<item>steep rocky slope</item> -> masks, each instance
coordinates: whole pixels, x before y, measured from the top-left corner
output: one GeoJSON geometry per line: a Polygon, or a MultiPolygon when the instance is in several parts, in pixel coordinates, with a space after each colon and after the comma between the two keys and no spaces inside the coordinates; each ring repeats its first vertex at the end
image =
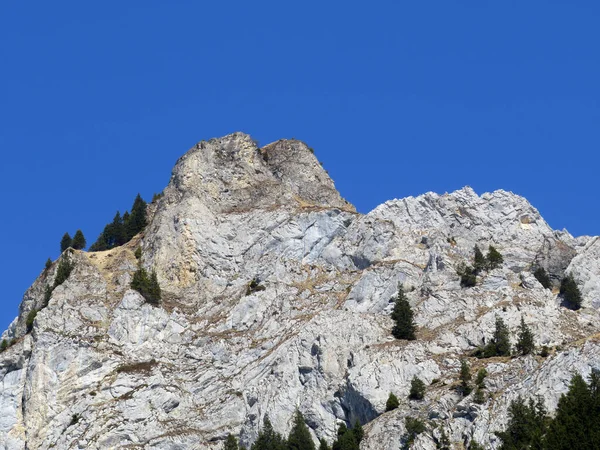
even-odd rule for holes
{"type": "Polygon", "coordinates": [[[574,371],[586,375],[599,366],[600,246],[598,238],[574,238],[565,231],[554,231],[524,198],[502,190],[479,196],[469,187],[444,196],[432,193],[387,202],[363,216],[341,197],[309,148],[299,141],[282,140],[259,149],[248,135],[238,133],[196,145],[178,161],[162,198],[149,207],[150,222],[143,233],[122,247],[95,253],[68,250],[62,257],[71,259],[76,267],[66,282],[54,290],[48,305],[44,307],[44,288],[54,280],[58,263],[40,275],[24,296],[18,316],[2,337],[15,343],[0,355],[0,449],[82,448],[217,449],[230,431],[251,444],[266,413],[278,431],[287,433],[295,408],[301,409],[314,436],[332,440],[340,421],[366,423],[362,449],[398,449],[406,415],[427,419],[429,431],[419,436],[414,448],[433,449],[442,429],[458,449],[474,438],[490,449],[499,445],[492,432],[505,426],[507,405],[518,395],[540,395],[551,412],[574,371]],[[474,368],[487,367],[486,401],[480,405],[456,392],[460,359],[491,339],[496,316],[502,317],[514,334],[522,317],[534,332],[537,344],[551,347],[551,355],[469,360],[474,368]],[[483,275],[475,288],[461,288],[456,267],[471,260],[473,246],[493,245],[505,256],[503,266],[483,275]],[[535,265],[546,267],[554,281],[571,272],[583,290],[584,308],[575,312],[560,306],[559,292],[544,289],[530,273],[535,265]],[[400,282],[406,287],[418,327],[417,341],[397,341],[391,335],[391,300],[400,282]],[[164,294],[161,307],[152,307],[128,285],[137,266],[134,249],[142,247],[141,265],[156,271],[164,294]],[[408,401],[407,394],[414,374],[428,385],[424,401],[408,401]],[[401,399],[399,409],[385,413],[385,402],[391,391],[401,399]],[[30,333],[25,329],[28,312],[40,308],[30,333]],[[248,289],[254,279],[261,289],[248,289]]]}

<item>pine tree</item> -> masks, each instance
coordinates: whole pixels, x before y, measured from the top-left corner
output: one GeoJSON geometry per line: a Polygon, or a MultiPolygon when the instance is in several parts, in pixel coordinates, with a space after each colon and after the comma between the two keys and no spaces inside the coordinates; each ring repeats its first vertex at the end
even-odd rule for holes
{"type": "Polygon", "coordinates": [[[550,279],[546,271],[543,267],[538,267],[534,272],[534,276],[540,283],[543,287],[547,289],[551,289],[552,284],[550,279]]]}
{"type": "Polygon", "coordinates": [[[319,442],[319,449],[317,450],[330,450],[330,448],[325,440],[326,439],[321,438],[319,442]]]}
{"type": "Polygon", "coordinates": [[[474,261],[473,266],[475,274],[477,274],[486,268],[487,264],[487,263],[486,259],[481,251],[477,245],[475,245],[474,248],[474,261]]]}
{"type": "Polygon", "coordinates": [[[411,382],[411,386],[409,396],[410,399],[415,400],[421,400],[424,398],[425,392],[426,387],[422,380],[420,380],[417,376],[413,376],[411,382]]]}
{"type": "Polygon", "coordinates": [[[127,241],[131,240],[134,236],[143,230],[147,224],[146,212],[147,206],[146,202],[142,198],[140,194],[138,194],[131,209],[131,213],[128,218],[125,224],[126,237],[127,241]]]}
{"type": "Polygon", "coordinates": [[[229,434],[224,444],[223,449],[224,450],[237,450],[239,449],[237,441],[235,437],[231,434],[229,434]]]}
{"type": "Polygon", "coordinates": [[[48,258],[45,264],[45,268],[44,271],[48,271],[51,268],[52,264],[52,260],[49,258],[48,258]]]}
{"type": "Polygon", "coordinates": [[[564,299],[565,306],[571,309],[576,310],[581,309],[582,298],[581,293],[578,287],[572,274],[570,274],[566,277],[564,277],[561,283],[560,292],[564,299]]]}
{"type": "Polygon", "coordinates": [[[315,450],[315,446],[308,428],[302,414],[299,410],[296,410],[293,421],[293,425],[288,438],[287,446],[288,450],[315,450]]]}
{"type": "Polygon", "coordinates": [[[79,250],[83,250],[86,246],[86,240],[81,230],[77,230],[73,238],[71,245],[74,249],[79,250]]]}
{"type": "Polygon", "coordinates": [[[63,236],[60,243],[61,253],[68,249],[72,244],[72,239],[69,233],[68,232],[63,235],[63,236]]]}
{"type": "Polygon", "coordinates": [[[56,272],[54,284],[53,289],[65,282],[69,277],[73,269],[73,264],[68,257],[66,254],[61,257],[56,272]]]}
{"type": "Polygon", "coordinates": [[[263,421],[263,427],[260,431],[256,440],[251,447],[251,450],[286,450],[286,444],[284,440],[280,434],[275,432],[269,419],[265,414],[263,421]]]}
{"type": "Polygon", "coordinates": [[[359,444],[357,441],[356,436],[352,429],[347,429],[345,425],[342,427],[341,425],[338,431],[338,439],[334,442],[332,446],[332,450],[359,450],[359,444]]]}
{"type": "Polygon", "coordinates": [[[398,294],[395,301],[395,305],[391,315],[392,318],[395,322],[392,332],[395,338],[399,339],[412,340],[416,340],[415,331],[415,325],[413,319],[413,312],[407,299],[404,293],[403,286],[399,285],[398,290],[398,294]]]}
{"type": "Polygon", "coordinates": [[[518,340],[516,344],[516,348],[518,352],[522,355],[526,355],[534,352],[535,348],[534,338],[533,334],[529,328],[526,324],[522,316],[521,321],[519,329],[519,333],[518,340]]]}
{"type": "Polygon", "coordinates": [[[509,356],[510,354],[511,348],[509,335],[509,331],[503,320],[499,317],[496,317],[495,330],[493,340],[493,344],[495,348],[495,355],[500,356],[509,356]]]}
{"type": "Polygon", "coordinates": [[[461,386],[462,395],[466,396],[470,394],[472,390],[470,383],[471,379],[471,375],[470,368],[466,360],[462,359],[461,362],[460,376],[461,386]]]}
{"type": "Polygon", "coordinates": [[[464,264],[460,264],[457,269],[457,273],[460,277],[460,281],[461,287],[471,287],[475,286],[477,281],[476,274],[476,270],[472,267],[464,264]]]}
{"type": "Polygon", "coordinates": [[[503,257],[494,247],[490,245],[486,257],[487,269],[492,270],[503,265],[503,257]]]}
{"type": "Polygon", "coordinates": [[[386,411],[391,411],[399,407],[399,401],[397,397],[392,393],[390,393],[387,400],[386,405],[386,411]]]}
{"type": "Polygon", "coordinates": [[[364,436],[364,431],[362,426],[359,420],[357,419],[356,418],[352,431],[358,444],[361,442],[364,436]]]}
{"type": "Polygon", "coordinates": [[[511,402],[508,410],[509,422],[505,431],[495,433],[502,441],[501,450],[532,449],[543,449],[543,439],[546,429],[547,422],[545,409],[541,400],[534,402],[531,398],[528,405],[520,396],[515,401],[511,402]]]}
{"type": "Polygon", "coordinates": [[[402,448],[407,450],[411,446],[417,436],[422,433],[426,430],[425,424],[419,419],[408,416],[405,419],[405,424],[406,432],[403,436],[404,445],[402,448]]]}

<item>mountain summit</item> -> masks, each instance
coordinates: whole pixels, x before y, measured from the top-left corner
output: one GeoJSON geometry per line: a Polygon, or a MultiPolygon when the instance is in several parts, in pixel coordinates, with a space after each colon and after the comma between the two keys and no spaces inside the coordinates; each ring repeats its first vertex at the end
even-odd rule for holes
{"type": "Polygon", "coordinates": [[[0,356],[0,447],[12,450],[70,448],[221,449],[230,432],[247,448],[255,441],[267,415],[277,432],[288,434],[297,410],[301,412],[315,442],[322,438],[332,444],[341,425],[363,424],[365,434],[359,448],[378,450],[396,449],[407,440],[407,417],[423,421],[426,430],[414,438],[413,449],[434,449],[444,436],[455,445],[465,446],[475,441],[487,448],[499,448],[501,440],[493,433],[506,427],[511,400],[539,396],[548,411],[554,411],[574,372],[587,376],[600,366],[600,262],[600,242],[597,237],[572,237],[568,232],[552,230],[528,200],[504,190],[478,196],[470,187],[441,195],[433,193],[386,202],[363,216],[342,198],[309,147],[297,140],[281,140],[260,148],[247,134],[235,134],[199,143],[178,160],[165,192],[147,207],[148,226],[128,243],[100,253],[68,249],[40,275],[23,297],[18,316],[2,336],[6,343],[0,356]],[[505,326],[510,346],[515,349],[522,323],[532,332],[536,351],[489,354],[497,336],[499,320],[505,326]],[[414,314],[415,340],[395,339],[391,314],[399,297],[405,298],[414,314]],[[141,270],[156,277],[162,296],[158,306],[148,303],[131,282],[141,270]],[[466,392],[461,367],[466,360],[474,372],[485,368],[487,376],[473,392],[466,392]],[[581,308],[574,308],[559,286],[570,279],[581,293],[581,308]],[[424,384],[421,400],[413,394],[415,377],[424,384]],[[400,400],[396,409],[389,408],[390,392],[400,400]],[[64,262],[72,269],[64,278],[64,262]]]}

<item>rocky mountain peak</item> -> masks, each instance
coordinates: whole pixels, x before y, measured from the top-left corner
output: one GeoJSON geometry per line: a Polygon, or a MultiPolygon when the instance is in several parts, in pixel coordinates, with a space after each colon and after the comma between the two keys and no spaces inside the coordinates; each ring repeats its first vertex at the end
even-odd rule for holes
{"type": "Polygon", "coordinates": [[[237,132],[227,136],[200,142],[179,159],[174,169],[170,185],[178,196],[196,196],[214,212],[233,212],[266,207],[298,205],[328,207],[334,207],[353,210],[352,206],[342,198],[335,188],[333,182],[307,145],[297,140],[280,140],[262,148],[247,134],[237,132]]]}
{"type": "Polygon", "coordinates": [[[553,412],[574,371],[585,376],[600,367],[600,263],[600,240],[553,231],[527,199],[503,190],[477,195],[469,186],[449,194],[430,193],[386,202],[365,215],[356,213],[341,197],[310,149],[298,140],[281,140],[260,148],[247,134],[236,133],[198,144],[178,160],[163,197],[148,206],[149,224],[127,244],[101,252],[67,250],[61,257],[73,267],[57,286],[60,260],[45,269],[24,296],[18,317],[2,336],[7,342],[0,354],[0,448],[14,450],[59,448],[221,449],[228,433],[233,433],[249,449],[268,415],[276,431],[288,434],[296,409],[301,411],[314,439],[335,440],[340,424],[363,423],[365,434],[360,450],[392,450],[402,446],[406,416],[426,421],[428,429],[414,441],[415,450],[437,449],[442,431],[458,449],[476,440],[485,448],[496,449],[501,445],[494,432],[506,426],[510,402],[518,396],[542,398],[547,409],[553,412]],[[476,359],[474,352],[492,342],[498,317],[506,324],[513,348],[523,319],[532,331],[538,349],[546,345],[546,353],[476,359]],[[414,313],[416,340],[395,340],[390,315],[400,283],[414,313]],[[150,304],[130,284],[139,266],[156,272],[163,296],[158,306],[150,304]],[[475,244],[485,253],[493,245],[502,256],[502,263],[480,267],[471,285],[464,285],[457,269],[473,263],[475,244]],[[457,389],[462,360],[488,373],[478,398],[457,389]],[[564,275],[572,275],[583,296],[580,310],[565,309],[558,287],[564,275]],[[416,401],[408,398],[413,376],[425,383],[424,399],[416,401]],[[541,266],[553,281],[546,289],[533,274],[541,266]],[[392,392],[400,399],[398,408],[386,412],[386,401],[392,392]]]}

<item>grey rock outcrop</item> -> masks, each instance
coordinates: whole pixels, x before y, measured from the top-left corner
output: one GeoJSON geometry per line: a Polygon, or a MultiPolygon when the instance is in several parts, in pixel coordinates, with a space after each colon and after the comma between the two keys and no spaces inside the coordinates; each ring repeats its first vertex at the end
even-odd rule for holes
{"type": "Polygon", "coordinates": [[[305,143],[282,140],[259,149],[248,135],[238,133],[198,144],[178,161],[163,197],[150,207],[151,219],[144,232],[122,247],[96,254],[70,250],[61,257],[70,258],[76,268],[66,282],[54,290],[48,306],[44,306],[44,287],[53,283],[57,264],[41,275],[24,296],[17,319],[2,336],[14,343],[0,355],[0,448],[95,448],[218,449],[231,431],[247,446],[254,440],[267,413],[277,431],[288,433],[295,408],[302,410],[313,436],[333,440],[339,423],[366,423],[362,449],[397,449],[404,433],[404,418],[410,414],[432,424],[415,442],[415,448],[433,449],[441,429],[458,445],[474,439],[492,449],[500,444],[492,432],[506,425],[508,404],[518,395],[541,395],[550,411],[567,387],[572,369],[584,374],[600,366],[599,320],[600,284],[599,247],[597,238],[574,238],[566,232],[555,232],[525,199],[504,190],[478,196],[470,187],[445,195],[431,194],[386,202],[364,216],[357,213],[336,191],[333,183],[305,143]],[[487,367],[486,400],[481,406],[455,392],[461,359],[491,339],[496,315],[514,332],[523,317],[536,336],[536,344],[551,347],[550,357],[470,359],[473,368],[487,367]],[[556,292],[544,289],[530,272],[541,264],[558,279],[571,272],[582,288],[585,308],[577,312],[562,308],[556,292]],[[418,325],[417,341],[399,341],[392,338],[390,312],[399,282],[404,285],[418,325]],[[480,274],[476,287],[462,288],[455,268],[470,261],[476,243],[484,252],[493,244],[504,256],[503,266],[480,274]],[[164,296],[160,307],[153,307],[128,286],[138,263],[133,252],[139,245],[142,249],[141,265],[157,272],[164,296]],[[424,401],[410,401],[407,397],[413,375],[428,385],[424,401]],[[385,401],[392,391],[402,400],[399,409],[385,413],[385,401]],[[40,309],[29,334],[26,318],[31,309],[40,309]]]}

